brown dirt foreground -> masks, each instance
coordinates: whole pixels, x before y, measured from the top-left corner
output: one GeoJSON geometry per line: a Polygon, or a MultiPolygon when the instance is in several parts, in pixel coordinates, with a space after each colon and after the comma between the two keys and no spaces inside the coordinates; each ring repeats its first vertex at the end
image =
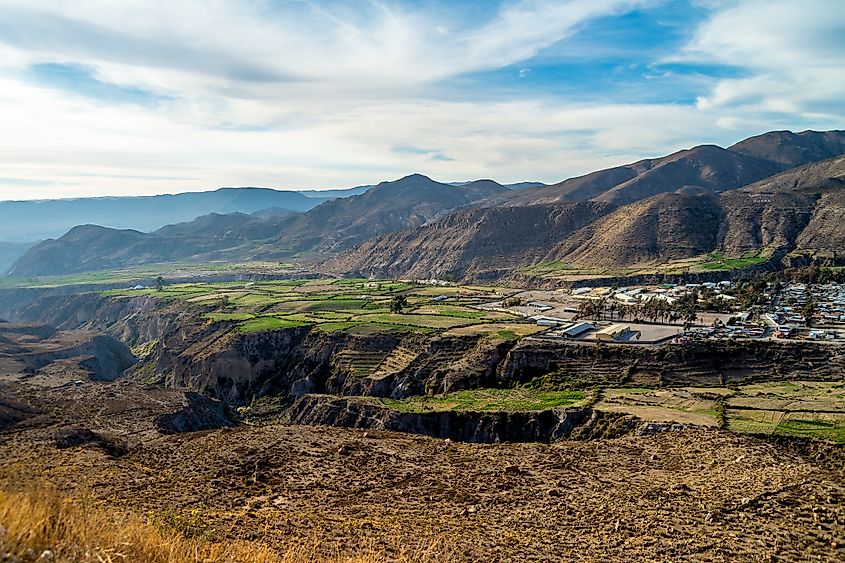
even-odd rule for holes
{"type": "MultiPolygon", "coordinates": [[[[0,388],[0,397],[40,412],[0,431],[0,479],[8,491],[23,488],[26,493],[4,492],[0,506],[36,502],[32,487],[46,484],[68,498],[83,499],[91,519],[84,538],[66,535],[68,545],[37,545],[29,556],[37,560],[41,549],[62,550],[112,536],[104,522],[134,522],[159,534],[175,558],[118,557],[120,550],[111,551],[111,561],[237,561],[238,546],[267,554],[253,560],[409,561],[710,560],[845,560],[845,482],[841,462],[830,463],[842,450],[831,447],[800,450],[716,430],[698,429],[601,441],[487,445],[450,443],[434,439],[383,432],[281,425],[213,430],[166,436],[151,431],[151,417],[181,404],[180,393],[118,383],[86,385],[53,392],[22,387],[0,388]],[[59,449],[53,437],[60,428],[83,425],[126,446],[112,449],[98,443],[59,449]]],[[[9,545],[22,511],[0,510],[0,550],[9,545]]],[[[51,523],[75,518],[55,507],[63,503],[48,495],[43,503],[54,507],[51,523]]],[[[141,540],[122,539],[124,546],[141,540]]]]}

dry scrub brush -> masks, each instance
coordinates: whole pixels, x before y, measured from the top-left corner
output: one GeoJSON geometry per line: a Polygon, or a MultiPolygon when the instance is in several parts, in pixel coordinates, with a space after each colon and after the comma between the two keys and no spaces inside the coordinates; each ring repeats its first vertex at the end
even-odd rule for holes
{"type": "Polygon", "coordinates": [[[90,502],[71,499],[46,486],[21,490],[0,490],[0,560],[21,562],[48,561],[56,562],[137,563],[298,563],[309,562],[344,563],[401,563],[413,561],[434,562],[451,560],[447,549],[439,545],[418,549],[403,554],[387,556],[372,548],[364,548],[353,554],[337,554],[329,557],[316,555],[320,550],[316,547],[295,546],[283,553],[277,553],[256,542],[214,542],[204,538],[189,538],[174,530],[165,528],[137,515],[97,506],[90,502]]]}

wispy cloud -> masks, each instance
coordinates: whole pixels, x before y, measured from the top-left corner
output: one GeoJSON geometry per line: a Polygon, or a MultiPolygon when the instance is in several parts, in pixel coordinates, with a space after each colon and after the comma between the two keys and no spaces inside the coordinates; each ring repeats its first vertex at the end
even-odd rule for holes
{"type": "Polygon", "coordinates": [[[494,2],[366,0],[209,0],[201,1],[81,0],[77,2],[0,0],[0,176],[32,180],[0,187],[0,198],[42,197],[197,190],[222,185],[269,185],[283,187],[333,187],[369,183],[419,170],[448,181],[490,176],[505,182],[532,179],[548,181],[701,142],[728,142],[771,127],[834,127],[843,124],[843,15],[833,2],[721,2],[688,10],[656,0],[521,0],[494,2]],[[687,11],[703,20],[683,20],[687,11]]]}
{"type": "Polygon", "coordinates": [[[586,20],[630,9],[644,2],[633,0],[523,0],[493,9],[479,22],[467,20],[464,8],[425,10],[410,4],[369,1],[284,2],[249,2],[244,0],[189,2],[172,2],[81,0],[72,4],[47,0],[34,6],[31,2],[10,0],[0,3],[0,36],[35,59],[95,61],[105,76],[129,80],[123,73],[130,69],[161,70],[153,77],[140,73],[134,80],[150,80],[152,86],[181,88],[189,76],[206,85],[256,87],[256,83],[279,85],[294,81],[348,86],[358,90],[388,86],[401,87],[434,81],[460,74],[497,68],[524,60],[573,33],[586,20]]]}
{"type": "Polygon", "coordinates": [[[705,110],[712,109],[742,113],[754,110],[817,119],[822,116],[834,119],[842,119],[842,102],[845,98],[845,10],[840,2],[828,0],[805,0],[799,3],[789,0],[753,0],[729,5],[704,22],[678,59],[724,64],[744,69],[746,76],[720,80],[698,99],[698,107],[705,110]]]}

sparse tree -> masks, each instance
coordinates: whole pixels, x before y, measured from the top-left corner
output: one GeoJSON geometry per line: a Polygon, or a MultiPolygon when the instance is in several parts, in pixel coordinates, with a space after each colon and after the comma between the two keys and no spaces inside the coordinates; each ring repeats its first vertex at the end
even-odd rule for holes
{"type": "Polygon", "coordinates": [[[815,300],[810,300],[800,309],[805,318],[806,324],[809,328],[812,324],[812,315],[816,312],[817,306],[815,300]]]}
{"type": "Polygon", "coordinates": [[[160,292],[163,291],[163,280],[162,276],[159,275],[156,279],[156,291],[160,292]]]}
{"type": "Polygon", "coordinates": [[[407,298],[403,295],[396,295],[391,299],[390,304],[390,311],[393,313],[401,314],[404,308],[408,308],[408,303],[407,298]]]}

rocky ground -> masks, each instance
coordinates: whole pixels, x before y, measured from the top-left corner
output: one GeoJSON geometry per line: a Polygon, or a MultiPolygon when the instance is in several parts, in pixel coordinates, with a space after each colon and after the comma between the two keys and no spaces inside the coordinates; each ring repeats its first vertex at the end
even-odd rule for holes
{"type": "Polygon", "coordinates": [[[0,382],[24,380],[32,386],[53,387],[91,380],[113,381],[136,362],[129,349],[122,343],[110,336],[95,331],[83,330],[58,331],[51,327],[38,323],[11,323],[0,320],[0,382]]]}
{"type": "Polygon", "coordinates": [[[311,544],[324,553],[369,546],[388,551],[424,545],[443,545],[444,559],[466,561],[630,560],[842,560],[845,556],[845,456],[841,447],[769,443],[750,437],[705,428],[593,441],[562,441],[552,444],[468,444],[380,431],[273,424],[228,426],[219,404],[182,391],[147,387],[127,381],[80,383],[53,387],[17,381],[0,383],[0,480],[11,486],[48,482],[70,495],[90,498],[103,506],[129,510],[167,522],[188,534],[203,534],[218,540],[253,539],[280,550],[297,543],[311,544]]]}

